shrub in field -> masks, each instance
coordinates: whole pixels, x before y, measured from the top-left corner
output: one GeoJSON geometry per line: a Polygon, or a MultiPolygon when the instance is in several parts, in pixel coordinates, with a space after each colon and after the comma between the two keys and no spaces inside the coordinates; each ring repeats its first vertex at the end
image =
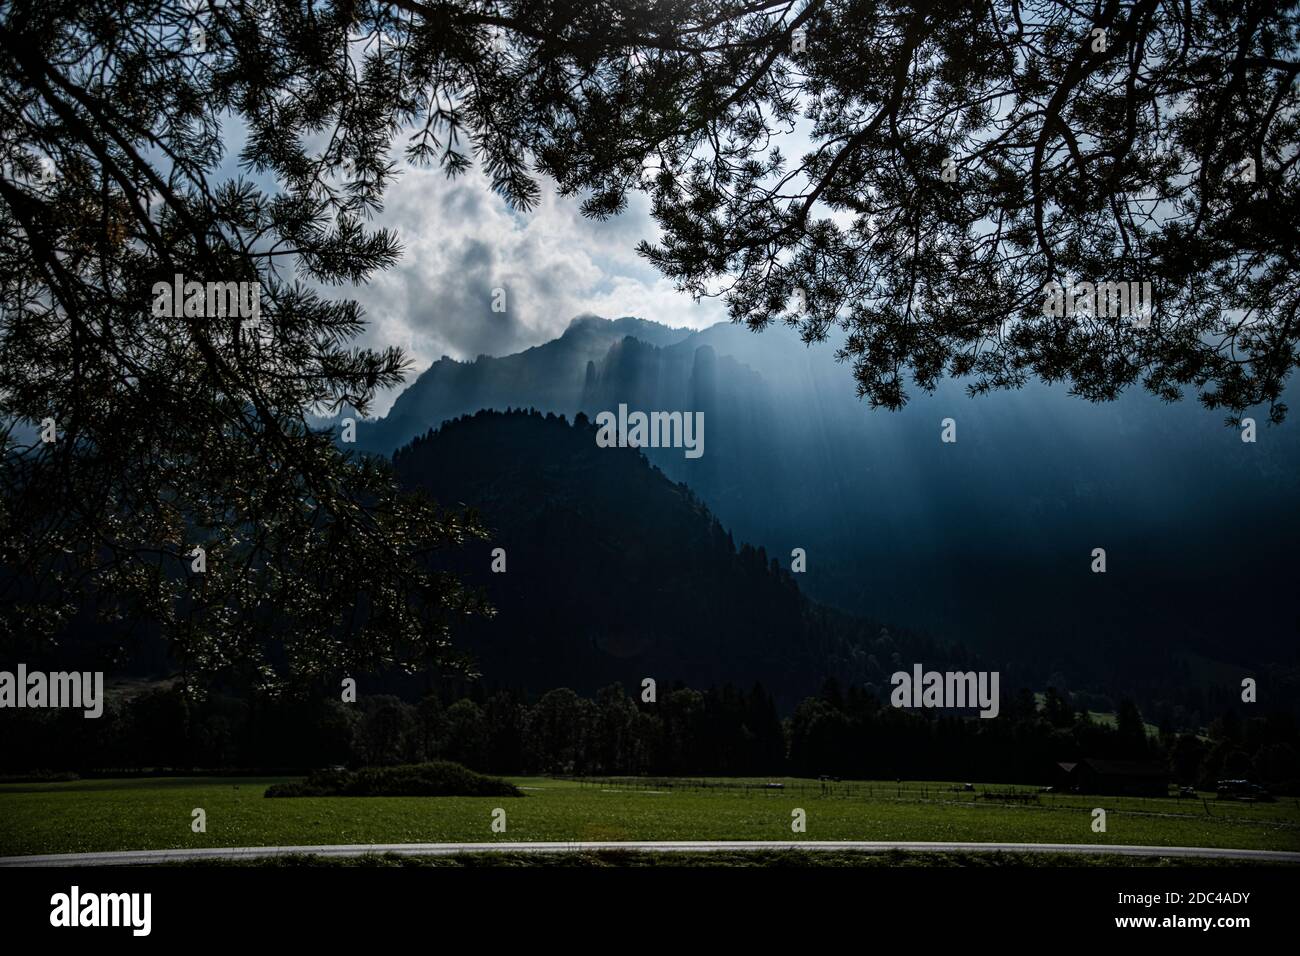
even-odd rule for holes
{"type": "Polygon", "coordinates": [[[503,780],[482,775],[451,761],[434,761],[420,764],[368,768],[352,771],[337,769],[312,772],[304,781],[273,785],[266,790],[266,797],[342,796],[496,796],[515,797],[524,795],[513,785],[503,780]]]}

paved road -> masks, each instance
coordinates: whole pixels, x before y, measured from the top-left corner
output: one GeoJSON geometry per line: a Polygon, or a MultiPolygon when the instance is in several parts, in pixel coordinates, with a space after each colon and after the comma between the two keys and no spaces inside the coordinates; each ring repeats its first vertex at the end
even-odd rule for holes
{"type": "Polygon", "coordinates": [[[778,850],[883,852],[890,850],[960,852],[1045,852],[1160,857],[1194,857],[1300,864],[1300,852],[1188,847],[1137,846],[1131,845],[866,841],[678,841],[670,842],[520,842],[347,845],[182,849],[0,857],[0,866],[117,866],[212,860],[234,860],[308,853],[323,857],[351,857],[389,853],[414,856],[430,856],[480,852],[555,853],[616,850],[629,851],[684,852],[778,850]]]}

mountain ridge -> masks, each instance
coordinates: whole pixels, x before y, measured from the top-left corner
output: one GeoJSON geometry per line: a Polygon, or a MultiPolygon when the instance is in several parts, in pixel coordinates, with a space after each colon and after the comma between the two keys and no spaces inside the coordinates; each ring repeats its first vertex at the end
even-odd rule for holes
{"type": "Polygon", "coordinates": [[[764,684],[786,707],[817,691],[828,677],[846,683],[873,684],[882,700],[896,660],[966,661],[966,651],[942,646],[927,637],[822,607],[802,594],[793,576],[761,547],[739,544],[686,485],[672,482],[636,448],[599,448],[594,425],[581,413],[573,423],[551,413],[485,410],[444,423],[398,450],[392,463],[401,482],[444,503],[473,507],[491,527],[491,538],[442,557],[437,565],[484,589],[499,612],[490,622],[469,622],[461,639],[481,662],[485,678],[508,685],[565,686],[588,692],[617,680],[636,688],[648,676],[666,689],[679,680],[694,686],[764,684]]]}
{"type": "MultiPolygon", "coordinates": [[[[586,318],[551,342],[515,356],[456,364],[454,373],[429,376],[437,386],[407,400],[404,440],[479,408],[529,408],[569,416],[618,409],[703,411],[707,450],[699,460],[687,460],[679,449],[642,449],[670,480],[687,484],[737,539],[761,545],[786,567],[796,546],[808,555],[799,588],[821,604],[937,634],[1052,675],[1059,690],[1100,687],[1136,697],[1169,680],[1187,654],[1200,655],[1245,673],[1273,663],[1295,667],[1300,623],[1286,602],[1287,578],[1300,525],[1293,503],[1300,490],[1300,436],[1294,426],[1259,426],[1259,442],[1249,445],[1211,413],[1186,403],[1168,406],[1139,391],[1093,406],[1043,384],[971,399],[951,380],[896,412],[868,409],[855,398],[849,373],[826,344],[804,345],[791,329],[773,328],[758,335],[728,322],[693,331],[644,321],[586,318]],[[1107,551],[1107,573],[1092,574],[1093,550],[1107,551]],[[942,442],[943,421],[954,422],[956,442],[942,442]],[[625,334],[637,328],[660,345],[625,334]]],[[[364,426],[358,442],[386,456],[398,447],[390,441],[368,444],[364,426]]],[[[1180,705],[1199,708],[1193,693],[1180,705]]]]}

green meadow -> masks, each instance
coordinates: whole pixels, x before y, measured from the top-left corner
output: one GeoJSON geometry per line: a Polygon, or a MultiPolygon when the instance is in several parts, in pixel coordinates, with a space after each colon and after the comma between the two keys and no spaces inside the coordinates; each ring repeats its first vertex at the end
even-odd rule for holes
{"type": "Polygon", "coordinates": [[[880,840],[1134,844],[1300,851],[1300,803],[1289,797],[1268,805],[1198,800],[1089,797],[1033,793],[1032,788],[978,787],[973,794],[951,784],[909,782],[820,784],[816,781],[784,780],[784,790],[764,789],[766,781],[634,780],[575,781],[546,778],[508,778],[526,792],[525,798],[394,797],[266,799],[266,786],[292,778],[192,777],[113,779],[0,785],[0,855],[207,847],[453,842],[676,840],[880,840]],[[807,833],[791,833],[792,810],[806,811],[807,833]],[[1106,833],[1092,830],[1092,809],[1107,809],[1106,833]],[[206,811],[206,833],[191,831],[192,810],[206,811]],[[493,809],[506,810],[506,833],[492,832],[493,809]]]}

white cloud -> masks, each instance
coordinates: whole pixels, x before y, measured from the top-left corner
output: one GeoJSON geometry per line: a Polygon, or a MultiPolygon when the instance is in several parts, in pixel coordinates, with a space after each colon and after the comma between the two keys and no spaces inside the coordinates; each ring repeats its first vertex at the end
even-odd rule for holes
{"type": "MultiPolygon", "coordinates": [[[[632,315],[673,325],[701,328],[725,319],[725,308],[717,299],[694,303],[634,253],[638,240],[656,235],[644,195],[632,194],[627,212],[603,223],[582,218],[577,200],[557,196],[551,183],[543,182],[543,199],[531,213],[512,212],[477,169],[453,181],[438,171],[408,167],[386,193],[384,210],[375,223],[396,230],[406,251],[399,265],[374,276],[368,284],[344,291],[364,305],[370,325],[358,344],[375,347],[399,345],[410,355],[416,373],[445,354],[460,359],[512,353],[558,337],[575,315],[590,313],[612,317],[632,315]],[[506,313],[492,312],[493,289],[505,289],[506,313]]],[[[384,413],[396,394],[377,400],[373,413],[384,413]]]]}

